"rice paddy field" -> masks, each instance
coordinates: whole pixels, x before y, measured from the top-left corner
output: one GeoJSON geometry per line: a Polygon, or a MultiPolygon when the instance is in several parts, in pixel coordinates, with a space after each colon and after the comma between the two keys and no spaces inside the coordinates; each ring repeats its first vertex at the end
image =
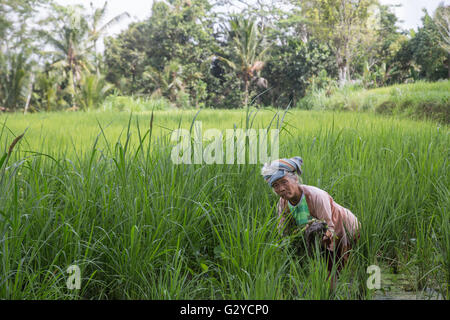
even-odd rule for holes
{"type": "Polygon", "coordinates": [[[274,110],[200,111],[157,111],[153,113],[95,112],[0,115],[0,157],[3,161],[0,171],[0,299],[351,299],[376,299],[395,291],[426,299],[449,299],[450,265],[450,198],[449,181],[450,131],[448,126],[430,121],[417,121],[364,113],[292,110],[287,112],[274,110]],[[203,129],[264,128],[280,128],[279,157],[301,156],[304,161],[302,183],[319,187],[329,193],[335,201],[351,210],[361,222],[361,235],[334,289],[330,289],[325,262],[318,256],[310,257],[296,249],[296,237],[281,237],[276,231],[276,196],[260,175],[262,164],[174,164],[170,156],[174,143],[170,139],[171,131],[180,127],[190,130],[194,120],[202,122],[203,129]],[[369,289],[367,267],[378,265],[382,270],[380,290],[369,289]],[[68,289],[68,266],[78,265],[81,278],[80,289],[68,289]],[[7,155],[12,141],[24,132],[24,136],[7,155]]]}

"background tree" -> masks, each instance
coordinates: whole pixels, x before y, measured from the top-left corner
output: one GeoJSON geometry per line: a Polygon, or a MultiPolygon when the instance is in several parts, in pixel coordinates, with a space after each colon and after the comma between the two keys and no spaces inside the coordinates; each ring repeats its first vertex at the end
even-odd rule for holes
{"type": "Polygon", "coordinates": [[[23,108],[27,108],[32,91],[33,80],[38,57],[35,53],[39,45],[38,40],[34,35],[35,30],[33,26],[39,8],[40,8],[48,2],[44,0],[0,0],[0,110],[17,110],[23,108]]]}
{"type": "Polygon", "coordinates": [[[442,2],[435,11],[434,16],[434,20],[436,27],[437,31],[439,32],[440,36],[439,44],[441,48],[447,52],[447,57],[446,61],[448,73],[446,77],[450,79],[450,5],[445,6],[442,2]]]}
{"type": "Polygon", "coordinates": [[[176,61],[170,61],[165,67],[163,71],[158,70],[149,66],[148,66],[143,74],[144,78],[152,82],[155,87],[155,89],[151,95],[159,97],[163,96],[173,103],[177,103],[180,93],[183,93],[185,89],[183,79],[182,80],[183,69],[182,65],[176,61]]]}
{"type": "Polygon", "coordinates": [[[106,67],[106,79],[112,83],[124,94],[144,93],[151,94],[151,88],[147,88],[142,81],[142,75],[145,69],[146,64],[146,56],[145,52],[147,44],[147,25],[143,22],[131,23],[128,28],[122,32],[116,37],[107,37],[105,40],[104,62],[106,67]]]}
{"type": "Polygon", "coordinates": [[[36,46],[36,40],[33,36],[35,19],[38,13],[38,10],[48,3],[48,0],[0,0],[0,49],[2,53],[10,52],[14,52],[16,53],[26,51],[27,56],[32,53],[36,46]]]}
{"type": "Polygon", "coordinates": [[[105,50],[103,56],[95,48],[109,27],[129,16],[126,12],[106,22],[107,1],[100,8],[77,6],[58,7],[49,0],[0,0],[0,108],[12,110],[52,110],[64,108],[96,108],[112,89],[125,95],[162,96],[179,107],[208,107],[229,108],[248,106],[253,102],[280,107],[296,105],[306,95],[317,92],[332,94],[338,80],[342,85],[350,80],[357,85],[372,87],[423,79],[435,80],[449,77],[449,7],[442,4],[431,17],[425,12],[422,26],[415,32],[401,32],[396,25],[399,20],[388,6],[380,5],[378,0],[259,0],[252,2],[237,0],[170,0],[153,2],[150,18],[131,24],[117,36],[104,38],[105,50]],[[46,8],[49,16],[36,23],[38,8],[46,8]],[[234,7],[239,9],[239,14],[230,14],[234,7]]]}
{"type": "Polygon", "coordinates": [[[229,25],[228,33],[231,40],[231,50],[228,58],[219,55],[217,58],[231,68],[236,75],[243,83],[243,106],[248,106],[249,91],[251,81],[254,81],[262,87],[267,88],[267,80],[259,76],[260,72],[263,68],[265,63],[267,51],[269,47],[255,22],[251,20],[237,17],[230,20],[229,25]]]}
{"type": "MultiPolygon", "coordinates": [[[[45,42],[47,46],[42,52],[43,56],[50,62],[46,68],[46,72],[57,71],[63,76],[57,78],[61,81],[57,87],[56,94],[61,95],[73,110],[80,108],[92,108],[98,105],[105,97],[106,93],[112,88],[105,82],[104,78],[100,73],[99,62],[95,48],[97,40],[109,26],[123,18],[123,15],[117,16],[104,25],[99,27],[106,10],[106,2],[103,7],[96,9],[91,6],[93,14],[86,14],[84,6],[71,6],[65,7],[54,4],[50,7],[50,15],[41,22],[47,26],[39,31],[39,35],[45,42]],[[95,75],[90,73],[96,71],[95,75]]],[[[39,90],[50,90],[49,94],[43,96],[52,96],[56,88],[47,85],[46,81],[39,79],[39,90]]],[[[50,101],[54,99],[45,99],[46,104],[45,108],[49,108],[50,101]]]]}
{"type": "Polygon", "coordinates": [[[183,87],[194,103],[199,103],[193,98],[205,84],[209,86],[216,80],[210,73],[210,63],[208,59],[212,54],[214,39],[210,11],[211,7],[207,0],[194,0],[190,1],[176,0],[169,3],[158,1],[153,2],[151,17],[143,22],[130,25],[128,29],[115,38],[110,37],[105,40],[105,64],[108,70],[106,79],[125,89],[124,93],[131,94],[151,94],[160,87],[152,80],[158,72],[162,74],[168,65],[176,60],[181,66],[182,74],[177,76],[177,79],[183,82],[183,87]],[[149,73],[144,78],[144,72],[149,73]]]}
{"type": "Polygon", "coordinates": [[[43,70],[37,74],[36,81],[33,92],[31,105],[33,106],[34,111],[54,111],[68,106],[68,103],[64,99],[64,95],[61,86],[64,80],[63,75],[59,72],[53,68],[51,68],[49,63],[47,63],[43,70]]]}
{"type": "Polygon", "coordinates": [[[436,28],[439,33],[441,37],[439,43],[441,47],[449,53],[450,53],[450,5],[445,6],[442,2],[435,11],[434,16],[434,20],[436,28]]]}
{"type": "Polygon", "coordinates": [[[89,40],[92,41],[95,58],[95,65],[98,74],[99,72],[99,60],[97,52],[97,43],[101,36],[103,36],[109,28],[119,23],[125,19],[130,17],[129,12],[124,12],[114,17],[107,22],[102,24],[107,12],[107,4],[106,0],[102,8],[95,8],[91,2],[90,5],[92,13],[88,20],[89,32],[89,40]]]}
{"type": "Polygon", "coordinates": [[[367,24],[371,11],[369,10],[372,5],[376,4],[376,0],[304,0],[300,1],[294,0],[293,4],[300,8],[300,12],[306,20],[305,25],[314,36],[330,45],[335,57],[338,68],[338,75],[340,83],[343,84],[351,78],[350,70],[355,53],[359,50],[365,50],[361,46],[361,42],[370,30],[367,24]]]}
{"type": "Polygon", "coordinates": [[[401,34],[397,27],[398,19],[391,9],[394,6],[380,5],[371,6],[371,13],[367,22],[371,30],[361,43],[360,50],[357,50],[353,64],[353,69],[356,74],[360,74],[364,87],[370,87],[383,86],[391,82],[393,74],[397,71],[394,67],[395,56],[400,49],[402,42],[407,38],[401,34]]]}
{"type": "Polygon", "coordinates": [[[442,48],[441,43],[442,39],[437,27],[433,19],[424,8],[424,15],[422,19],[423,26],[418,28],[418,31],[411,40],[410,44],[412,53],[412,57],[418,66],[419,68],[419,76],[428,80],[435,81],[439,79],[444,79],[448,77],[448,52],[442,48]]]}
{"type": "Polygon", "coordinates": [[[278,58],[269,60],[262,72],[263,76],[276,80],[271,83],[271,90],[268,94],[263,96],[263,101],[271,105],[280,107],[295,106],[300,98],[304,96],[311,83],[310,78],[319,76],[320,72],[324,73],[331,78],[336,78],[337,74],[337,69],[335,64],[333,55],[329,47],[316,39],[310,39],[307,43],[303,42],[299,36],[296,35],[288,37],[287,42],[283,41],[281,45],[275,45],[271,51],[278,58]]]}
{"type": "Polygon", "coordinates": [[[52,58],[52,67],[61,71],[64,75],[66,79],[66,87],[71,97],[71,102],[72,108],[77,109],[77,101],[76,97],[78,84],[82,76],[82,72],[89,72],[93,67],[89,57],[92,57],[93,44],[89,42],[88,34],[89,28],[86,17],[82,13],[82,6],[73,6],[65,7],[54,4],[53,7],[54,11],[54,15],[48,19],[52,26],[50,30],[40,29],[40,35],[45,39],[46,43],[52,47],[53,51],[44,52],[52,58]]]}
{"type": "Polygon", "coordinates": [[[92,74],[88,72],[83,72],[80,83],[80,91],[77,97],[80,108],[85,110],[97,108],[100,104],[106,97],[111,90],[113,90],[113,86],[105,81],[104,77],[97,74],[92,74]]]}
{"type": "Polygon", "coordinates": [[[23,92],[26,86],[26,70],[29,69],[25,60],[24,54],[11,54],[2,56],[0,60],[0,65],[1,69],[0,76],[0,106],[4,112],[5,109],[11,110],[15,110],[25,105],[23,92]]]}

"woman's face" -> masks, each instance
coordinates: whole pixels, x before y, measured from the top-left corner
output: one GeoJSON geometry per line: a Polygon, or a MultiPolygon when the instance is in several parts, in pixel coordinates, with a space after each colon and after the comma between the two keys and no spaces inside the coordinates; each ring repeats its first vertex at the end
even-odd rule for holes
{"type": "Polygon", "coordinates": [[[289,178],[286,176],[282,178],[281,178],[274,182],[272,186],[275,192],[281,197],[286,200],[289,200],[297,198],[300,194],[297,181],[295,179],[289,178]]]}

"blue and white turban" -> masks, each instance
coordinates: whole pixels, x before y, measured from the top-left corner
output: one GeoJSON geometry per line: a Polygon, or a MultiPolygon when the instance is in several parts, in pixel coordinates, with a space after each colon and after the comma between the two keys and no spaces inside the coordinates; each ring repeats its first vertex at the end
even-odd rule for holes
{"type": "Polygon", "coordinates": [[[261,171],[264,178],[272,188],[273,183],[279,179],[283,178],[287,173],[296,173],[300,176],[302,173],[301,166],[303,162],[302,158],[298,156],[292,158],[286,159],[288,158],[279,159],[274,161],[270,164],[265,164],[261,171]]]}

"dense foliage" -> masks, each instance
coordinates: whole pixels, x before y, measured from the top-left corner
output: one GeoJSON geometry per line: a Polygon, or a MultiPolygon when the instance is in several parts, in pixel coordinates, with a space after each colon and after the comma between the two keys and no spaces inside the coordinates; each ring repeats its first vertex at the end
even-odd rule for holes
{"type": "Polygon", "coordinates": [[[106,97],[111,94],[155,99],[179,108],[238,108],[253,104],[281,108],[297,105],[301,99],[320,90],[331,92],[331,88],[357,84],[365,88],[373,88],[422,80],[434,81],[449,78],[450,71],[449,54],[450,6],[440,5],[432,16],[424,10],[421,27],[416,31],[398,30],[398,19],[389,6],[382,5],[376,0],[317,0],[259,1],[234,13],[237,2],[232,0],[186,0],[154,1],[149,18],[131,23],[117,36],[107,36],[108,28],[130,16],[125,12],[105,22],[107,3],[101,8],[77,6],[62,7],[49,0],[0,0],[0,108],[4,111],[38,111],[91,109],[99,108],[106,97]],[[98,42],[104,40],[104,50],[100,52],[98,42]]]}

